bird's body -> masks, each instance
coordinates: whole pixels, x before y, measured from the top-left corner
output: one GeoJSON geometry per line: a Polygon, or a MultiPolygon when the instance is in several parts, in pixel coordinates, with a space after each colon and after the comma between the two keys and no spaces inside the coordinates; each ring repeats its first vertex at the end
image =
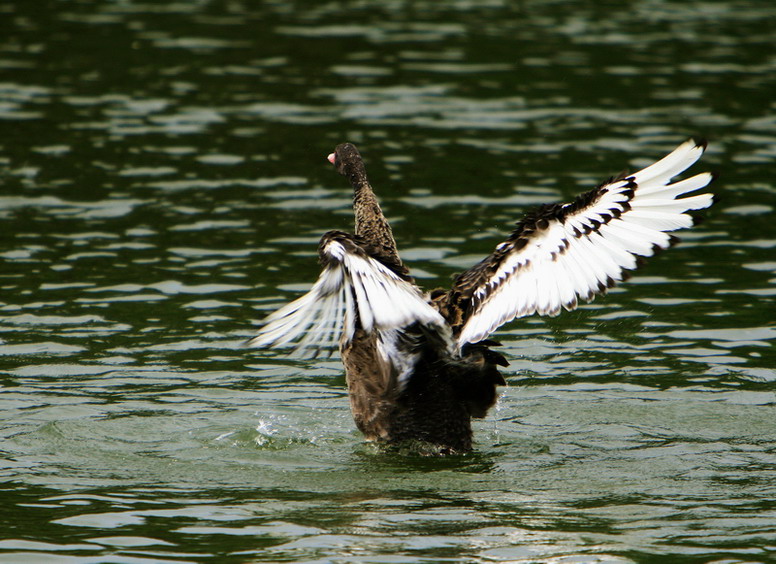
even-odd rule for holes
{"type": "Polygon", "coordinates": [[[503,356],[490,348],[499,344],[487,337],[503,323],[532,314],[557,315],[562,309],[573,310],[580,299],[588,301],[623,279],[639,265],[639,259],[671,245],[674,239],[665,232],[692,226],[692,218],[685,212],[710,206],[712,194],[676,198],[706,186],[713,178],[708,172],[671,184],[672,178],[692,165],[701,155],[706,145],[688,141],[659,162],[635,174],[611,179],[568,204],[544,205],[521,220],[512,234],[481,262],[456,277],[450,290],[437,290],[423,296],[399,256],[393,234],[368,181],[360,154],[352,144],[340,144],[329,158],[340,173],[348,178],[354,190],[355,235],[333,230],[323,236],[318,250],[323,272],[310,292],[269,316],[251,344],[259,347],[293,345],[302,352],[339,346],[345,368],[352,412],[357,426],[369,440],[395,444],[414,440],[433,445],[440,452],[466,452],[472,448],[471,417],[482,418],[497,399],[497,386],[506,384],[497,367],[508,365],[503,356]]]}

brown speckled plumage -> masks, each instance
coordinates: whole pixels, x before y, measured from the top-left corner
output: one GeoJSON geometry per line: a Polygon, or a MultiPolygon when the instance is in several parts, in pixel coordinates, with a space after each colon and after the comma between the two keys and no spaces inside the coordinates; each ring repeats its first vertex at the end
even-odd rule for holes
{"type": "Polygon", "coordinates": [[[362,158],[355,146],[348,143],[338,145],[335,151],[336,159],[334,164],[340,174],[347,177],[353,189],[353,203],[355,218],[355,235],[362,238],[365,243],[370,246],[372,251],[383,259],[400,261],[391,227],[383,214],[376,197],[369,183],[362,158]]]}
{"type": "MultiPolygon", "coordinates": [[[[407,354],[416,353],[420,356],[405,387],[400,386],[395,373],[377,351],[376,336],[357,328],[353,339],[342,343],[341,352],[346,373],[351,409],[357,426],[369,440],[398,444],[408,441],[421,441],[437,447],[443,452],[466,452],[472,446],[471,417],[484,417],[497,398],[496,386],[506,384],[495,364],[508,365],[502,355],[489,351],[485,345],[474,347],[460,358],[455,358],[445,351],[440,338],[417,327],[407,329],[407,354]]],[[[335,166],[340,173],[348,178],[353,188],[356,235],[350,239],[351,244],[357,244],[362,252],[391,268],[398,276],[407,277],[407,270],[399,258],[391,228],[384,216],[368,181],[361,156],[352,144],[342,144],[335,149],[335,166]]]]}

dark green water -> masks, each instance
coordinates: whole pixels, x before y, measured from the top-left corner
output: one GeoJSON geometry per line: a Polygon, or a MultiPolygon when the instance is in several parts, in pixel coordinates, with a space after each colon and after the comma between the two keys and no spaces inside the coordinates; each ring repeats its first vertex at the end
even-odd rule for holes
{"type": "Polygon", "coordinates": [[[774,166],[776,155],[776,10],[771,2],[632,1],[609,5],[578,2],[174,2],[0,1],[0,562],[655,562],[764,562],[776,559],[776,242],[774,166]],[[267,310],[295,296],[317,277],[316,244],[323,231],[352,227],[348,187],[324,159],[337,143],[348,140],[360,146],[405,258],[428,289],[484,256],[531,205],[570,198],[615,173],[656,159],[693,134],[710,138],[710,149],[695,170],[721,173],[713,188],[722,198],[703,223],[608,297],[552,320],[526,319],[498,333],[511,363],[500,407],[476,427],[477,452],[463,457],[428,459],[379,453],[364,443],[351,422],[339,361],[290,361],[281,354],[241,348],[267,310]]]}

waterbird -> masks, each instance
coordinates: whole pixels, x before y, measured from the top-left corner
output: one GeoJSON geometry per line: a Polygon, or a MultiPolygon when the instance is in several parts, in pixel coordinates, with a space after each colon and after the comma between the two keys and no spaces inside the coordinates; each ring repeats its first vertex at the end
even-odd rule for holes
{"type": "Polygon", "coordinates": [[[489,336],[505,323],[534,314],[553,316],[589,301],[625,279],[648,258],[678,241],[670,232],[691,227],[695,220],[688,212],[709,207],[715,199],[711,193],[688,195],[708,186],[715,176],[707,172],[674,182],[674,178],[692,166],[702,156],[707,143],[690,139],[659,161],[635,173],[614,176],[568,203],[545,204],[526,214],[507,238],[483,260],[455,277],[450,288],[422,292],[399,256],[394,235],[367,177],[365,166],[358,149],[351,143],[339,144],[327,158],[352,186],[356,233],[329,231],[322,236],[318,249],[322,272],[310,291],[266,317],[250,347],[293,347],[297,355],[315,355],[339,348],[344,366],[353,419],[367,440],[390,445],[421,444],[440,454],[464,453],[472,449],[471,418],[483,418],[497,400],[497,387],[507,384],[497,368],[509,366],[504,356],[492,349],[500,344],[489,336]]]}

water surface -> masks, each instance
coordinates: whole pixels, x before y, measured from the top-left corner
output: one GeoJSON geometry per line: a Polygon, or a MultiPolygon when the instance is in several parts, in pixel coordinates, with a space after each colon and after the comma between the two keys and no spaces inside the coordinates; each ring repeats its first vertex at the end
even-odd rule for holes
{"type": "Polygon", "coordinates": [[[368,3],[104,2],[7,2],[0,7],[0,129],[0,451],[0,562],[665,562],[766,562],[776,553],[775,344],[776,280],[773,165],[776,143],[773,9],[768,2],[626,2],[615,8],[572,2],[402,2],[368,3]],[[352,228],[349,188],[324,159],[339,141],[358,143],[406,261],[424,288],[437,287],[487,254],[532,205],[569,199],[623,169],[647,165],[692,135],[710,138],[709,150],[695,170],[721,174],[713,189],[721,198],[702,223],[609,296],[553,319],[528,318],[497,333],[511,362],[498,408],[476,427],[476,452],[442,459],[378,452],[353,429],[339,359],[305,361],[242,347],[264,314],[305,290],[318,274],[316,246],[323,231],[352,228]]]}

